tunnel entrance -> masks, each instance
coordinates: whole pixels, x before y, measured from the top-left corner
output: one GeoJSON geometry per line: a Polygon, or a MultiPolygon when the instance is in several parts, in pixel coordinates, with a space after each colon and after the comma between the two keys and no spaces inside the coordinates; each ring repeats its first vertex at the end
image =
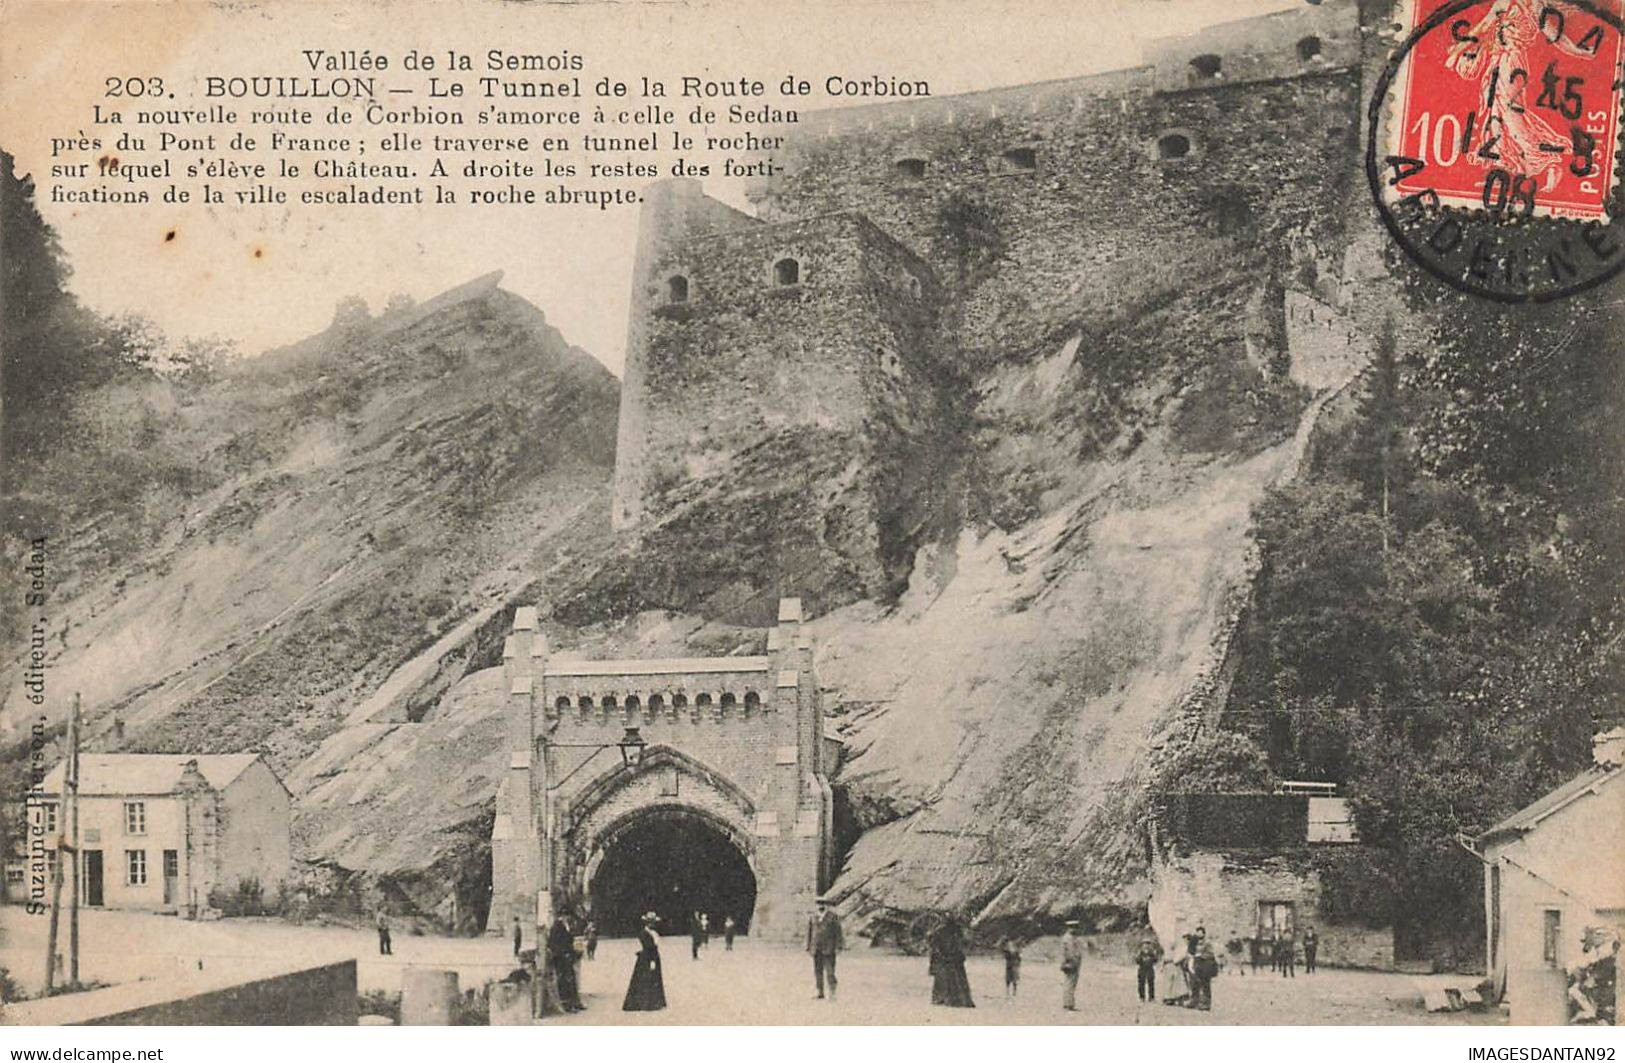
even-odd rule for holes
{"type": "Polygon", "coordinates": [[[603,853],[589,885],[593,917],[603,934],[627,936],[636,932],[643,912],[654,911],[660,916],[659,932],[664,935],[687,933],[693,912],[708,913],[713,933],[720,933],[725,918],[731,914],[742,933],[748,930],[756,899],[756,879],[747,859],[718,822],[694,811],[667,807],[640,812],[609,833],[602,841],[603,853]]]}

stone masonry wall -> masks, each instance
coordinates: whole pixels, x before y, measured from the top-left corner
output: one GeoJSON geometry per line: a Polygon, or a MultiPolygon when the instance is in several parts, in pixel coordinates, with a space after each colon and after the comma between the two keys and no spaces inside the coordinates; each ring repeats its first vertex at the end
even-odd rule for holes
{"type": "Polygon", "coordinates": [[[1179,935],[1203,924],[1216,949],[1233,963],[1247,961],[1245,948],[1238,954],[1226,952],[1228,942],[1246,939],[1257,932],[1259,902],[1294,902],[1300,963],[1302,929],[1313,924],[1320,939],[1318,962],[1328,966],[1393,969],[1393,930],[1331,923],[1321,915],[1319,876],[1300,858],[1284,855],[1201,851],[1166,857],[1155,866],[1148,916],[1159,937],[1167,946],[1179,935]]]}
{"type": "MultiPolygon", "coordinates": [[[[734,514],[733,540],[748,542],[805,532],[820,549],[833,549],[851,569],[843,581],[852,593],[884,593],[913,524],[909,484],[930,437],[942,386],[935,369],[934,329],[939,292],[932,272],[863,217],[841,213],[774,225],[756,225],[693,236],[653,256],[638,297],[650,308],[634,339],[642,345],[629,365],[617,462],[620,503],[650,526],[719,481],[749,492],[764,472],[776,490],[794,489],[807,513],[780,511],[769,526],[743,508],[734,514]],[[775,267],[786,259],[795,263],[795,283],[782,283],[775,267]]],[[[705,539],[689,537],[693,553],[706,553],[705,539]]],[[[804,584],[810,592],[831,581],[814,578],[804,584]]],[[[730,518],[707,509],[705,520],[730,518]]]]}
{"type": "Polygon", "coordinates": [[[855,208],[932,265],[946,284],[960,272],[954,242],[944,235],[944,206],[968,198],[986,211],[1004,255],[995,268],[964,282],[957,344],[972,355],[1006,355],[1031,350],[1069,322],[1118,313],[1125,290],[1149,303],[1197,273],[1265,251],[1276,260],[1290,257],[1293,242],[1338,225],[1356,173],[1358,86],[1351,5],[1339,3],[1312,23],[1283,22],[1267,31],[1279,44],[1270,64],[1255,56],[1240,72],[1277,75],[1260,81],[1225,74],[1191,82],[1184,64],[1165,56],[1160,67],[939,100],[812,115],[804,126],[788,126],[787,170],[760,193],[763,216],[773,220],[855,208]],[[1300,61],[1294,45],[1312,27],[1325,36],[1322,52],[1300,61]],[[1184,137],[1190,151],[1179,158],[1162,158],[1157,142],[1168,134],[1184,137]]]}

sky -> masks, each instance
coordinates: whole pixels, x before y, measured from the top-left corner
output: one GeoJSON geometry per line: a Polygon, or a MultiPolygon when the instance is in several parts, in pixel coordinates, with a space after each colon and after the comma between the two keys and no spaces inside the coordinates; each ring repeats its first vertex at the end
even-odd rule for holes
{"type": "MultiPolygon", "coordinates": [[[[1302,0],[900,0],[512,3],[471,0],[455,5],[406,0],[347,3],[124,3],[117,0],[7,0],[0,29],[0,144],[42,188],[50,183],[51,137],[109,129],[89,123],[91,104],[103,103],[106,76],[163,76],[168,87],[193,85],[209,74],[309,74],[301,49],[371,49],[398,62],[407,51],[553,53],[566,49],[584,57],[583,77],[755,77],[774,84],[791,72],[818,81],[833,73],[927,79],[937,96],[1135,66],[1147,41],[1299,4],[1302,0]]],[[[359,294],[377,311],[393,292],[424,299],[481,274],[503,270],[503,286],[537,305],[568,338],[620,373],[637,208],[487,206],[442,208],[173,205],[159,202],[136,208],[51,203],[39,194],[39,210],[56,231],[73,270],[72,287],[84,302],[101,313],[141,313],[170,336],[231,339],[247,355],[296,340],[325,328],[340,297],[359,294]]],[[[711,181],[708,192],[735,201],[738,191],[711,181]]]]}

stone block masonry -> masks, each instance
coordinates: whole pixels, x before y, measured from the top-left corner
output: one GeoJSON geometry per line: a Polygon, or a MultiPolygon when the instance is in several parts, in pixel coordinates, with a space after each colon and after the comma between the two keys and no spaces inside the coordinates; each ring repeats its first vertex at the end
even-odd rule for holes
{"type": "Polygon", "coordinates": [[[507,649],[511,677],[508,716],[512,768],[501,788],[493,837],[493,903],[487,928],[503,933],[516,915],[528,924],[539,890],[548,889],[555,903],[574,907],[590,895],[594,873],[627,829],[650,817],[679,818],[719,835],[746,860],[755,879],[755,912],[748,913],[753,932],[787,939],[799,932],[831,870],[831,801],[821,699],[810,642],[801,633],[801,603],[784,600],[765,655],[661,660],[551,661],[531,609],[518,609],[507,649]],[[634,762],[617,751],[632,727],[646,744],[634,762]]]}

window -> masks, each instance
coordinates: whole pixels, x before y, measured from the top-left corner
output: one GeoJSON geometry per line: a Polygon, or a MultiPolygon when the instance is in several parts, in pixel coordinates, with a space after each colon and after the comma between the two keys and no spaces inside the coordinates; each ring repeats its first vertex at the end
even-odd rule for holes
{"type": "Polygon", "coordinates": [[[592,710],[593,706],[593,699],[589,696],[581,696],[578,700],[577,705],[579,712],[586,713],[592,710]]]}
{"type": "Polygon", "coordinates": [[[671,303],[683,303],[689,300],[689,283],[686,277],[679,275],[674,275],[667,280],[667,300],[671,303]]]}
{"type": "Polygon", "coordinates": [[[700,693],[695,700],[695,708],[700,709],[709,708],[712,704],[712,698],[710,694],[706,693],[700,693]]]}
{"type": "Polygon", "coordinates": [[[1300,59],[1306,62],[1321,54],[1322,48],[1322,42],[1318,36],[1311,35],[1298,40],[1296,48],[1300,59]]]}
{"type": "Polygon", "coordinates": [[[661,773],[661,796],[666,797],[679,797],[679,783],[678,770],[674,767],[669,767],[661,773]]]}
{"type": "Polygon", "coordinates": [[[639,697],[632,695],[626,698],[623,704],[624,711],[628,714],[635,714],[639,712],[641,708],[641,703],[639,697]]]}
{"type": "Polygon", "coordinates": [[[1209,53],[1196,56],[1190,61],[1190,65],[1197,77],[1204,79],[1210,79],[1218,77],[1221,70],[1222,60],[1218,55],[1209,53]]]}
{"type": "Polygon", "coordinates": [[[720,706],[721,710],[726,711],[734,709],[736,705],[736,698],[734,694],[730,693],[725,693],[721,695],[720,706]]]}
{"type": "Polygon", "coordinates": [[[893,165],[895,172],[900,176],[911,180],[923,178],[926,171],[926,159],[914,157],[906,157],[896,160],[893,165]]]}
{"type": "Polygon", "coordinates": [[[125,833],[133,835],[145,835],[146,829],[145,801],[124,802],[125,833]]]}
{"type": "Polygon", "coordinates": [[[54,802],[42,802],[37,806],[39,810],[38,817],[44,832],[48,836],[58,832],[58,804],[54,802]]]}
{"type": "Polygon", "coordinates": [[[1191,153],[1192,145],[1190,138],[1182,133],[1168,133],[1159,138],[1157,142],[1157,150],[1158,158],[1162,160],[1173,160],[1185,158],[1191,153]]]}
{"type": "Polygon", "coordinates": [[[760,697],[755,691],[747,691],[744,700],[745,712],[750,713],[758,711],[760,707],[760,697]]]}
{"type": "Polygon", "coordinates": [[[680,711],[684,709],[688,706],[688,700],[686,695],[680,693],[673,696],[672,705],[674,711],[680,711]]]}
{"type": "Polygon", "coordinates": [[[1261,938],[1292,935],[1295,931],[1295,903],[1288,901],[1258,901],[1258,933],[1261,938]]]}
{"type": "Polygon", "coordinates": [[[147,855],[145,850],[126,850],[126,884],[133,886],[144,886],[147,882],[147,855]]]}
{"type": "Polygon", "coordinates": [[[1037,162],[1036,149],[1028,147],[1017,147],[1006,150],[1002,155],[1002,160],[1007,171],[1012,172],[1030,172],[1036,170],[1037,162]]]}
{"type": "Polygon", "coordinates": [[[608,713],[616,712],[618,707],[616,698],[612,695],[606,695],[600,699],[600,707],[603,712],[608,713]]]}
{"type": "Polygon", "coordinates": [[[1543,959],[1546,965],[1552,967],[1562,967],[1561,944],[1561,934],[1562,912],[1557,909],[1544,909],[1543,914],[1543,959]]]}
{"type": "Polygon", "coordinates": [[[664,711],[665,707],[665,701],[663,695],[659,694],[655,694],[651,696],[649,703],[649,715],[656,715],[664,711]]]}
{"type": "Polygon", "coordinates": [[[800,269],[799,264],[794,258],[784,258],[777,261],[774,266],[774,280],[780,286],[793,286],[800,283],[800,269]]]}
{"type": "Polygon", "coordinates": [[[571,702],[569,696],[561,696],[556,699],[555,706],[556,711],[561,713],[567,711],[571,706],[571,702]]]}
{"type": "Polygon", "coordinates": [[[174,879],[179,878],[178,851],[173,849],[165,849],[163,853],[163,873],[166,879],[174,879]]]}

